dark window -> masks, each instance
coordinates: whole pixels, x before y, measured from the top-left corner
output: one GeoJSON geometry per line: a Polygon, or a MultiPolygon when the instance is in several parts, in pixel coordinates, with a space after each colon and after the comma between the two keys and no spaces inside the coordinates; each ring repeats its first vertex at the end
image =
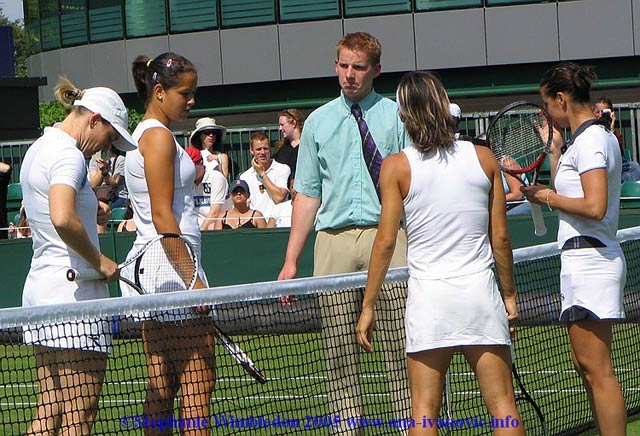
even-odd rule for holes
{"type": "Polygon", "coordinates": [[[126,31],[127,37],[137,37],[159,35],[167,33],[166,11],[164,0],[125,0],[126,31]]]}
{"type": "Polygon", "coordinates": [[[172,32],[186,32],[217,28],[218,22],[216,0],[169,0],[170,16],[170,24],[172,32]]]}
{"type": "Polygon", "coordinates": [[[71,46],[85,44],[88,42],[88,29],[86,4],[86,0],[61,0],[61,18],[62,46],[71,46]]]}
{"type": "Polygon", "coordinates": [[[41,22],[41,33],[42,49],[46,51],[61,48],[59,6],[58,1],[40,0],[39,7],[41,22]]]}
{"type": "Polygon", "coordinates": [[[279,12],[281,21],[298,21],[317,20],[331,18],[340,18],[339,0],[318,0],[314,1],[300,0],[280,0],[280,7],[279,12]]]}
{"type": "Polygon", "coordinates": [[[365,16],[386,14],[390,13],[407,12],[411,12],[411,0],[345,0],[345,16],[365,16]]]}
{"type": "Polygon", "coordinates": [[[93,42],[98,42],[122,39],[124,38],[123,13],[123,7],[122,0],[89,0],[89,17],[90,39],[93,42]]]}
{"type": "Polygon", "coordinates": [[[275,0],[221,0],[222,20],[223,27],[236,27],[275,23],[275,0]]]}

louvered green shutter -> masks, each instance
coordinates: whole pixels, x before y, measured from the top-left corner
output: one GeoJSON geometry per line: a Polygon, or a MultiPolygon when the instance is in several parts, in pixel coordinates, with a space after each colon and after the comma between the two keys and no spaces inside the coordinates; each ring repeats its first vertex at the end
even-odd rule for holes
{"type": "Polygon", "coordinates": [[[409,12],[411,11],[411,0],[345,0],[345,8],[346,16],[362,16],[386,14],[390,13],[409,12]]]}
{"type": "Polygon", "coordinates": [[[126,32],[128,37],[135,37],[167,34],[165,0],[126,0],[125,6],[126,22],[126,32]]]}
{"type": "Polygon", "coordinates": [[[216,0],[169,0],[170,16],[170,24],[172,32],[186,32],[217,28],[218,24],[216,0]]]}
{"type": "Polygon", "coordinates": [[[301,0],[280,0],[280,17],[282,21],[298,21],[317,20],[331,18],[339,18],[340,14],[339,4],[339,0],[319,0],[315,1],[301,0]]]}
{"type": "Polygon", "coordinates": [[[275,23],[275,0],[221,0],[222,20],[223,27],[236,27],[275,23]]]}

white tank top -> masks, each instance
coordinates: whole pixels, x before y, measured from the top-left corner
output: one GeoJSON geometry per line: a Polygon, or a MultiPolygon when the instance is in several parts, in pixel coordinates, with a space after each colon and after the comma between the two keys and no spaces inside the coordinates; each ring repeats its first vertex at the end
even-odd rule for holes
{"type": "MultiPolygon", "coordinates": [[[[174,162],[174,193],[172,209],[182,234],[194,245],[196,252],[200,254],[200,232],[193,200],[193,190],[195,175],[195,167],[192,160],[176,141],[176,154],[174,162]]],[[[137,229],[137,235],[132,252],[136,251],[142,245],[157,235],[152,219],[149,194],[144,172],[144,159],[139,149],[127,152],[125,162],[125,179],[134,215],[133,216],[137,229]]],[[[146,130],[152,128],[161,128],[170,130],[156,119],[148,119],[139,123],[132,135],[134,140],[138,142],[146,130]]]]}
{"type": "Polygon", "coordinates": [[[489,209],[489,195],[492,185],[481,166],[474,145],[466,141],[457,141],[447,152],[424,155],[412,146],[403,150],[409,161],[411,172],[410,188],[404,203],[408,241],[408,252],[407,259],[410,276],[420,279],[439,279],[465,275],[481,271],[491,267],[493,260],[488,235],[489,209]]]}

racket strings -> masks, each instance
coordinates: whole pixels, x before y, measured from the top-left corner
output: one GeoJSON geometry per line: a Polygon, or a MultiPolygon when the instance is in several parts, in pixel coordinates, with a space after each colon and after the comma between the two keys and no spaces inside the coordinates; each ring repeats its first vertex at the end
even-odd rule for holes
{"type": "Polygon", "coordinates": [[[489,141],[496,157],[503,170],[515,173],[525,172],[537,163],[542,153],[547,152],[549,141],[544,128],[549,122],[546,116],[540,112],[538,107],[526,110],[519,108],[513,112],[507,111],[494,121],[489,132],[489,141]]]}
{"type": "Polygon", "coordinates": [[[149,246],[142,257],[138,270],[140,286],[148,293],[161,293],[187,290],[192,288],[197,276],[197,264],[194,253],[181,238],[164,238],[149,246]]]}

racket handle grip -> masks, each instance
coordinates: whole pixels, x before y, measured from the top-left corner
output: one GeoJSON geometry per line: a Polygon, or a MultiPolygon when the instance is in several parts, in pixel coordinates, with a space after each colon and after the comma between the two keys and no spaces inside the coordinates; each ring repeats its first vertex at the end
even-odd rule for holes
{"type": "Polygon", "coordinates": [[[541,208],[540,204],[531,203],[531,211],[534,224],[534,229],[535,235],[540,237],[546,235],[547,230],[541,208]]]}
{"type": "Polygon", "coordinates": [[[95,280],[105,279],[101,273],[94,269],[84,269],[80,270],[72,268],[69,268],[66,273],[68,281],[95,280]]]}

